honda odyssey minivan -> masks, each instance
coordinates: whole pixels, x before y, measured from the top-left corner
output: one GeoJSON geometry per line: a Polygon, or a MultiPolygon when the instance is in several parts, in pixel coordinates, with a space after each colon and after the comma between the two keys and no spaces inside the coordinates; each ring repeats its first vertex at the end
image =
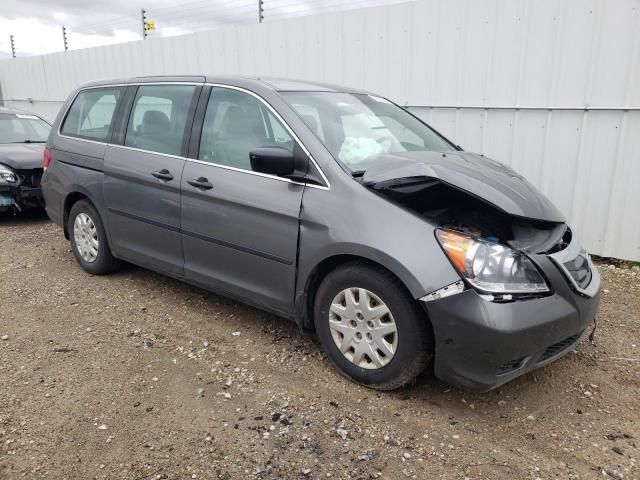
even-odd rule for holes
{"type": "Polygon", "coordinates": [[[330,359],[346,377],[369,387],[388,391],[406,384],[431,365],[435,376],[464,388],[485,391],[555,360],[573,349],[596,314],[599,297],[600,275],[563,216],[545,196],[513,170],[491,159],[462,150],[414,115],[381,96],[349,88],[271,78],[181,76],[136,78],[89,83],[73,92],[55,121],[44,155],[43,191],[49,217],[62,227],[80,267],[95,276],[112,272],[125,260],[294,320],[304,332],[316,332],[330,359]]]}

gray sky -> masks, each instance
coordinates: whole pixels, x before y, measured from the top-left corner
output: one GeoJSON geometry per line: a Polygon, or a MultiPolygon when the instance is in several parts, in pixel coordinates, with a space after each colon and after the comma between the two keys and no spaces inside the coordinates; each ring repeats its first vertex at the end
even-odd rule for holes
{"type": "MultiPolygon", "coordinates": [[[[148,20],[155,21],[158,29],[149,33],[149,38],[175,35],[214,28],[222,24],[239,23],[256,23],[258,16],[258,0],[35,0],[2,0],[0,10],[0,59],[10,55],[9,34],[14,33],[17,55],[30,55],[48,53],[63,50],[61,26],[67,26],[70,49],[74,49],[137,40],[141,38],[140,8],[145,7],[148,20]]],[[[300,15],[402,2],[407,0],[264,0],[265,20],[300,15]]]]}

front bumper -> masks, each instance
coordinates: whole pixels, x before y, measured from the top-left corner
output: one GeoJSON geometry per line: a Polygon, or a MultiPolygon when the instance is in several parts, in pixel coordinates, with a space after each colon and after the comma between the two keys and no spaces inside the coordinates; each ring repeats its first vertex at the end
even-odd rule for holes
{"type": "Polygon", "coordinates": [[[588,290],[590,295],[578,290],[554,260],[546,256],[533,256],[534,260],[545,274],[553,289],[553,294],[545,297],[533,298],[501,303],[486,300],[470,289],[457,294],[424,303],[434,329],[436,348],[434,370],[437,377],[449,383],[471,390],[486,391],[501,385],[523,374],[553,361],[572,350],[578,343],[589,323],[595,319],[599,301],[600,278],[595,267],[591,264],[594,273],[588,290]]]}
{"type": "Polygon", "coordinates": [[[0,212],[11,211],[15,209],[19,210],[31,208],[40,208],[44,207],[44,200],[41,189],[42,188],[36,187],[1,185],[0,185],[0,212]]]}

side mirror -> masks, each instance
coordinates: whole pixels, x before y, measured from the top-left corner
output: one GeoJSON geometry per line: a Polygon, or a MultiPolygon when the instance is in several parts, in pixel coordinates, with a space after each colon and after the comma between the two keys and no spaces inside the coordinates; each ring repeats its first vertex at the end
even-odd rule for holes
{"type": "Polygon", "coordinates": [[[283,176],[292,175],[295,171],[296,164],[294,155],[287,150],[281,147],[261,147],[250,150],[249,154],[251,167],[253,171],[272,175],[283,176]]]}

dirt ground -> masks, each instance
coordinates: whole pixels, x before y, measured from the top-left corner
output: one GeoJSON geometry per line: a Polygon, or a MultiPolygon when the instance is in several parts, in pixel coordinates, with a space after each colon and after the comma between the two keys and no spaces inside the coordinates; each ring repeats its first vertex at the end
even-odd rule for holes
{"type": "Polygon", "coordinates": [[[108,277],[87,276],[77,265],[60,230],[42,216],[0,218],[0,479],[29,478],[76,479],[322,479],[435,479],[640,478],[640,269],[601,266],[604,290],[594,345],[585,338],[573,354],[487,394],[472,394],[458,390],[425,375],[415,385],[393,393],[379,393],[352,384],[335,372],[313,337],[300,335],[293,323],[133,266],[108,277]]]}

